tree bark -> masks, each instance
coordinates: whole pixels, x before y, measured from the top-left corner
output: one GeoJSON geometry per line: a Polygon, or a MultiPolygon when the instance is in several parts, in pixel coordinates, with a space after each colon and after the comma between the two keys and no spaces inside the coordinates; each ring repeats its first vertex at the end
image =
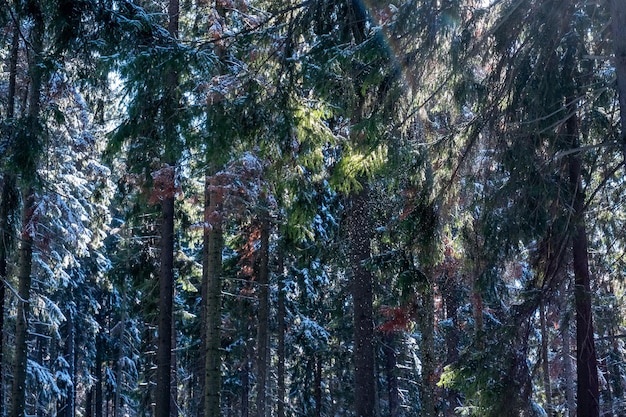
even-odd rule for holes
{"type": "Polygon", "coordinates": [[[114,370],[116,382],[114,392],[113,417],[119,417],[122,415],[122,405],[121,401],[122,391],[122,387],[124,383],[122,364],[124,355],[124,351],[126,327],[126,307],[127,293],[125,280],[122,280],[121,297],[121,315],[119,323],[116,327],[116,332],[115,336],[119,343],[118,348],[116,353],[114,370]]]}
{"type": "Polygon", "coordinates": [[[370,239],[371,223],[369,213],[369,198],[368,187],[364,185],[363,189],[350,195],[350,205],[348,222],[350,247],[349,252],[349,260],[352,273],[351,291],[353,300],[354,332],[354,350],[353,354],[355,371],[355,386],[354,397],[357,417],[372,417],[376,415],[375,402],[376,395],[374,371],[375,358],[374,353],[373,299],[373,277],[365,264],[370,258],[370,239]]]}
{"type": "MultiPolygon", "coordinates": [[[[103,383],[102,366],[104,359],[104,337],[99,332],[96,336],[96,347],[95,358],[94,377],[95,381],[94,388],[94,417],[103,417],[103,407],[104,403],[103,394],[103,383]]],[[[103,320],[98,320],[101,329],[105,328],[103,320]]]]}
{"type": "Polygon", "coordinates": [[[76,385],[75,380],[75,333],[73,312],[69,308],[66,313],[65,334],[64,356],[68,364],[68,373],[71,377],[72,381],[72,385],[68,387],[64,387],[67,395],[58,402],[57,411],[57,417],[75,417],[75,389],[76,385]]]}
{"type": "Polygon", "coordinates": [[[422,335],[422,342],[420,346],[421,359],[422,363],[421,400],[421,415],[425,417],[436,417],[435,406],[436,402],[435,395],[435,389],[436,379],[435,370],[436,366],[435,347],[434,310],[434,291],[428,279],[432,274],[428,270],[425,282],[422,282],[422,300],[421,311],[419,316],[420,328],[422,335]]]}
{"type": "Polygon", "coordinates": [[[206,330],[204,376],[204,413],[205,417],[220,415],[221,373],[221,282],[223,238],[219,211],[220,207],[217,192],[211,178],[207,175],[205,183],[204,238],[203,261],[203,291],[205,295],[205,329],[206,330]]]}
{"type": "Polygon", "coordinates": [[[242,386],[241,395],[241,417],[249,417],[249,394],[250,388],[249,359],[246,355],[245,362],[242,367],[241,372],[241,382],[242,386]]]}
{"type": "Polygon", "coordinates": [[[315,401],[314,416],[317,417],[322,417],[322,359],[320,354],[316,354],[314,360],[314,403],[315,401]]]}
{"type": "MultiPolygon", "coordinates": [[[[6,290],[5,281],[7,277],[7,260],[13,245],[14,238],[13,233],[13,226],[10,220],[13,212],[18,204],[17,180],[14,174],[7,171],[4,175],[0,200],[0,416],[4,416],[6,394],[5,393],[4,365],[5,360],[3,352],[5,335],[4,320],[6,290]]],[[[15,114],[15,101],[18,57],[19,47],[19,24],[15,23],[12,40],[9,67],[9,78],[7,102],[7,120],[12,125],[15,114]]],[[[13,128],[6,133],[12,142],[13,128]]]]}
{"type": "Polygon", "coordinates": [[[397,417],[399,413],[400,402],[398,386],[398,378],[396,374],[397,361],[395,345],[397,337],[395,333],[389,332],[384,335],[384,342],[383,349],[385,356],[385,374],[387,385],[389,416],[392,417],[397,417]]]}
{"type": "MultiPolygon", "coordinates": [[[[599,387],[594,332],[590,283],[591,279],[588,262],[588,246],[584,207],[585,203],[585,195],[582,183],[582,160],[580,152],[576,152],[568,157],[569,180],[573,198],[573,210],[572,217],[573,225],[572,244],[573,264],[575,283],[575,289],[577,358],[577,417],[599,417],[599,387]]],[[[571,142],[571,150],[579,148],[578,139],[579,129],[575,109],[568,109],[570,117],[565,124],[565,133],[571,142]]],[[[574,103],[573,99],[567,102],[574,103]]]]}
{"type": "Polygon", "coordinates": [[[565,388],[565,401],[567,412],[566,417],[576,417],[575,385],[575,383],[573,375],[574,374],[571,357],[570,328],[570,320],[568,314],[562,321],[561,326],[562,348],[563,371],[565,388]]]}
{"type": "Polygon", "coordinates": [[[548,415],[551,415],[552,405],[551,398],[552,400],[552,395],[550,375],[549,348],[546,314],[546,306],[544,301],[542,300],[539,307],[540,318],[541,344],[542,369],[545,398],[545,403],[544,408],[548,415]]]}
{"type": "Polygon", "coordinates": [[[279,248],[278,261],[278,277],[279,281],[277,309],[277,372],[277,417],[285,417],[285,396],[286,392],[285,377],[285,346],[286,324],[285,283],[284,258],[284,246],[282,243],[279,248]]]}
{"type": "Polygon", "coordinates": [[[615,58],[616,85],[620,108],[620,118],[621,132],[620,134],[623,157],[626,158],[626,9],[622,0],[610,0],[611,14],[611,23],[613,47],[615,58]]]}
{"type": "MultiPolygon", "coordinates": [[[[446,274],[444,278],[440,284],[442,289],[442,295],[444,302],[446,318],[452,321],[453,325],[445,333],[446,357],[443,365],[445,366],[456,363],[459,359],[459,350],[460,334],[459,323],[457,317],[457,312],[460,307],[461,302],[460,289],[461,285],[457,280],[457,276],[455,272],[454,275],[450,276],[446,274]]],[[[445,417],[451,417],[456,415],[455,410],[456,406],[460,403],[460,397],[459,392],[454,389],[446,388],[444,393],[446,401],[442,411],[445,417]]]]}
{"type": "Polygon", "coordinates": [[[32,188],[23,191],[22,228],[18,265],[18,293],[15,338],[15,344],[13,380],[11,399],[11,417],[25,417],[25,397],[28,350],[27,346],[28,330],[28,317],[30,309],[31,271],[32,267],[33,235],[30,230],[34,221],[34,215],[35,194],[32,188]]]}
{"type": "Polygon", "coordinates": [[[267,210],[263,207],[260,222],[260,246],[258,276],[258,298],[259,302],[258,313],[257,340],[257,353],[256,357],[257,361],[257,417],[267,417],[267,395],[269,344],[269,312],[270,308],[269,295],[269,236],[270,232],[269,217],[267,210]]]}
{"type": "Polygon", "coordinates": [[[41,5],[36,0],[29,0],[25,8],[29,14],[32,21],[32,27],[30,32],[29,75],[31,88],[29,92],[27,117],[32,129],[28,143],[18,144],[28,156],[20,168],[22,176],[21,185],[22,204],[21,225],[21,239],[18,254],[18,291],[13,378],[11,401],[11,412],[10,417],[25,417],[25,398],[28,350],[27,344],[28,334],[28,318],[30,311],[30,300],[33,242],[36,227],[34,179],[36,175],[38,146],[40,130],[39,126],[40,98],[43,79],[42,58],[45,24],[41,5]]]}
{"type": "MultiPolygon", "coordinates": [[[[161,230],[160,274],[159,285],[159,312],[157,358],[156,405],[156,417],[171,417],[174,400],[172,393],[172,343],[174,276],[174,223],[175,201],[173,193],[169,193],[161,200],[161,213],[162,217],[161,230]]],[[[166,102],[163,110],[165,161],[171,168],[171,177],[167,179],[174,189],[175,177],[175,167],[177,160],[175,144],[178,140],[175,124],[176,89],[178,84],[178,76],[175,70],[170,70],[166,78],[166,102]]],[[[168,32],[175,40],[178,36],[179,22],[179,0],[169,0],[168,9],[168,32]]]]}
{"type": "Polygon", "coordinates": [[[163,200],[161,207],[162,212],[160,284],[159,289],[159,318],[158,333],[157,366],[156,407],[156,417],[170,417],[170,413],[172,400],[171,395],[171,382],[172,364],[171,357],[173,302],[173,262],[174,240],[174,196],[168,197],[163,200]]]}

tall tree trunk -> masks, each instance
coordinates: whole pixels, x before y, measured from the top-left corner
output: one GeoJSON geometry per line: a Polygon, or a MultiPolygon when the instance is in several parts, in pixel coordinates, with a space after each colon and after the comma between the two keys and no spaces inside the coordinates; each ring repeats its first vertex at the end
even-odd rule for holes
{"type": "Polygon", "coordinates": [[[93,386],[86,391],[85,400],[85,407],[84,405],[85,413],[85,417],[94,417],[93,408],[93,402],[94,390],[93,386]]]}
{"type": "Polygon", "coordinates": [[[173,301],[173,262],[174,240],[174,197],[167,196],[162,203],[161,260],[159,308],[158,342],[157,355],[156,415],[156,417],[170,417],[171,403],[171,381],[172,367],[171,356],[173,301]]]}
{"type": "Polygon", "coordinates": [[[355,377],[354,398],[357,417],[372,417],[376,415],[375,404],[376,395],[374,369],[375,360],[374,351],[373,300],[373,277],[365,264],[370,258],[370,238],[371,224],[369,212],[369,196],[367,184],[360,191],[351,193],[348,226],[350,247],[349,252],[349,262],[352,273],[351,291],[353,300],[354,330],[354,356],[355,377]]]}
{"type": "Polygon", "coordinates": [[[241,372],[241,382],[242,386],[241,393],[241,417],[249,417],[249,394],[250,388],[249,359],[246,355],[245,362],[242,367],[241,372]]]}
{"type": "Polygon", "coordinates": [[[176,417],[179,415],[178,390],[178,386],[177,357],[176,353],[177,349],[176,326],[176,321],[173,316],[172,321],[172,325],[171,332],[172,336],[171,343],[171,365],[172,369],[171,376],[171,383],[170,394],[172,401],[170,413],[170,417],[176,417]]]}
{"type": "MultiPolygon", "coordinates": [[[[573,197],[573,224],[572,247],[575,287],[574,291],[576,311],[577,369],[577,417],[599,417],[599,387],[592,312],[591,289],[590,284],[591,280],[588,262],[588,247],[584,208],[585,202],[585,195],[582,183],[582,160],[580,152],[576,152],[568,157],[569,179],[573,197]]],[[[571,149],[575,150],[579,148],[578,137],[578,121],[575,109],[569,109],[569,118],[565,124],[565,133],[571,142],[571,149]]],[[[574,99],[566,101],[574,104],[574,99]]]]}
{"type": "MultiPolygon", "coordinates": [[[[4,320],[6,290],[5,281],[7,278],[7,260],[13,245],[14,238],[13,233],[13,226],[10,221],[12,213],[18,205],[19,193],[18,195],[16,178],[13,173],[5,172],[2,184],[2,191],[0,197],[0,416],[4,416],[6,394],[5,393],[4,365],[5,359],[3,354],[4,340],[5,335],[4,320]]],[[[11,125],[15,115],[15,100],[18,56],[19,48],[19,24],[15,23],[12,40],[9,67],[9,80],[7,102],[7,119],[11,125]]],[[[5,133],[9,136],[9,141],[12,141],[13,131],[11,130],[5,133]]]]}
{"type": "Polygon", "coordinates": [[[436,417],[435,407],[436,403],[435,390],[436,379],[435,374],[436,363],[435,350],[434,307],[434,292],[431,284],[428,279],[432,275],[431,271],[426,271],[426,277],[422,283],[422,292],[421,296],[422,300],[421,310],[419,317],[420,330],[422,335],[422,342],[420,346],[421,359],[422,363],[421,400],[421,415],[425,417],[436,417]]]}
{"type": "Polygon", "coordinates": [[[317,417],[322,417],[322,367],[323,367],[321,354],[317,353],[314,358],[314,403],[315,401],[314,416],[317,417]]]}
{"type": "Polygon", "coordinates": [[[620,111],[621,134],[620,134],[623,157],[626,158],[626,9],[622,0],[610,0],[611,14],[611,23],[613,47],[615,59],[616,86],[619,99],[620,111]]]}
{"type": "MultiPolygon", "coordinates": [[[[172,337],[174,270],[174,223],[175,201],[173,193],[169,193],[161,200],[161,213],[162,217],[161,236],[159,299],[159,312],[157,358],[156,413],[156,417],[170,417],[173,403],[172,392],[172,337]]],[[[164,116],[165,160],[171,169],[168,173],[167,181],[171,181],[172,189],[175,182],[175,166],[177,162],[175,144],[178,140],[175,125],[176,91],[178,83],[178,74],[172,69],[166,76],[166,102],[163,111],[164,116]]],[[[178,36],[179,16],[179,0],[169,0],[168,11],[168,32],[175,40],[178,36]]]]}
{"type": "Polygon", "coordinates": [[[7,278],[7,260],[12,246],[13,236],[13,227],[11,224],[10,218],[18,199],[16,184],[16,179],[14,175],[6,173],[2,185],[2,193],[0,197],[0,416],[4,416],[5,388],[4,370],[5,368],[5,358],[3,354],[4,339],[6,332],[4,328],[5,322],[4,318],[6,290],[5,281],[7,278]]]}
{"type": "Polygon", "coordinates": [[[28,317],[30,310],[31,273],[32,265],[33,237],[31,230],[34,220],[34,210],[35,198],[34,190],[30,187],[23,191],[22,230],[19,250],[18,271],[18,297],[17,304],[13,382],[11,397],[11,412],[10,417],[25,417],[25,406],[26,380],[28,351],[27,347],[28,329],[28,317]]]}
{"type": "Polygon", "coordinates": [[[270,308],[269,291],[269,236],[270,232],[269,215],[267,209],[263,208],[260,214],[260,246],[258,276],[258,297],[259,303],[258,312],[256,368],[257,366],[257,417],[267,417],[267,394],[269,345],[269,312],[270,308]]]}
{"type": "MultiPolygon", "coordinates": [[[[94,375],[95,382],[94,387],[94,417],[103,417],[103,408],[104,404],[103,391],[103,384],[102,365],[104,361],[104,336],[99,332],[96,336],[96,345],[94,375]]],[[[105,328],[103,324],[103,319],[98,320],[101,329],[105,328]]]]}
{"type": "Polygon", "coordinates": [[[64,417],[75,417],[75,411],[76,385],[76,356],[75,343],[76,333],[74,321],[74,315],[72,311],[70,311],[67,316],[67,336],[65,348],[65,355],[67,359],[69,367],[68,368],[68,372],[72,379],[72,386],[68,388],[64,417]]]}
{"type": "Polygon", "coordinates": [[[121,295],[122,304],[121,307],[121,315],[119,324],[114,327],[116,328],[115,337],[118,342],[118,348],[116,353],[114,371],[116,382],[114,389],[113,417],[119,417],[122,415],[122,405],[121,401],[122,395],[122,389],[124,382],[124,378],[122,366],[124,354],[125,337],[126,329],[126,313],[127,291],[127,285],[124,279],[122,282],[121,295]]]}
{"type": "MultiPolygon", "coordinates": [[[[445,274],[444,278],[441,283],[442,293],[445,309],[445,318],[452,321],[452,326],[445,332],[446,356],[444,366],[456,363],[459,358],[459,351],[460,331],[457,316],[457,312],[460,307],[460,302],[461,298],[459,289],[461,286],[457,281],[457,276],[455,272],[452,276],[445,274]]],[[[449,388],[445,388],[445,404],[443,407],[443,413],[444,417],[451,417],[456,415],[455,409],[460,402],[460,397],[457,390],[449,388]]]]}
{"type": "Polygon", "coordinates": [[[72,385],[63,387],[66,391],[66,396],[59,400],[57,406],[57,417],[74,417],[75,413],[75,389],[76,385],[75,378],[75,334],[73,313],[70,308],[66,313],[66,322],[64,327],[65,333],[64,356],[68,364],[68,369],[67,371],[71,378],[72,385]]]}
{"type": "Polygon", "coordinates": [[[563,319],[561,323],[562,351],[563,370],[565,390],[566,417],[576,417],[575,385],[574,374],[572,363],[571,356],[570,329],[570,319],[568,313],[563,319]]]}
{"type": "Polygon", "coordinates": [[[396,417],[399,415],[400,403],[399,393],[398,378],[396,374],[397,362],[396,348],[395,348],[397,336],[394,332],[389,332],[384,335],[384,340],[383,349],[385,357],[385,374],[387,385],[389,417],[396,417]]]}
{"type": "Polygon", "coordinates": [[[278,331],[277,341],[277,417],[285,417],[285,396],[286,392],[285,379],[285,354],[286,318],[286,309],[285,298],[286,298],[284,262],[284,252],[285,248],[283,243],[279,246],[278,263],[278,277],[279,281],[278,286],[277,319],[277,333],[278,331]]]}
{"type": "Polygon", "coordinates": [[[21,239],[18,254],[18,298],[17,302],[15,344],[13,379],[10,417],[25,417],[26,382],[28,351],[27,347],[28,331],[28,316],[30,312],[30,300],[33,241],[36,226],[35,211],[35,193],[32,183],[36,174],[37,165],[39,136],[41,132],[39,120],[40,106],[40,97],[43,79],[42,57],[45,28],[43,12],[38,1],[29,0],[25,8],[29,13],[32,23],[30,34],[29,68],[30,88],[28,99],[28,109],[27,116],[31,131],[27,133],[31,135],[27,143],[18,144],[29,157],[22,167],[22,177],[21,192],[22,196],[21,239]]]}
{"type": "Polygon", "coordinates": [[[545,398],[545,404],[544,408],[549,415],[551,415],[552,405],[552,395],[550,375],[549,349],[549,345],[546,314],[546,305],[543,299],[542,299],[539,306],[541,334],[541,347],[542,369],[545,398]]]}
{"type": "Polygon", "coordinates": [[[217,191],[211,177],[206,176],[205,187],[204,234],[203,265],[203,291],[205,295],[204,306],[206,339],[205,343],[204,386],[204,416],[209,417],[218,417],[220,413],[221,371],[221,285],[223,239],[221,225],[221,220],[219,212],[220,208],[217,191]]]}

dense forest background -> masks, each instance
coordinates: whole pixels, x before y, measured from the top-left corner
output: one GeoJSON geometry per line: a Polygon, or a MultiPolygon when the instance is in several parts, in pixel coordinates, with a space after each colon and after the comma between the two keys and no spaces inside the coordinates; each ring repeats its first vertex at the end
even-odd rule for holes
{"type": "Polygon", "coordinates": [[[625,306],[626,4],[620,0],[304,0],[0,0],[0,416],[116,417],[455,416],[562,416],[573,417],[626,416],[625,306]]]}

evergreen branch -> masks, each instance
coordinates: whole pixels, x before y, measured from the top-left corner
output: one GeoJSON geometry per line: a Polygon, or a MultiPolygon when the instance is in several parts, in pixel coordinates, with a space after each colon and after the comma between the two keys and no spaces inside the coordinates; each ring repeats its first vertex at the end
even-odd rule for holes
{"type": "Polygon", "coordinates": [[[586,212],[593,200],[600,190],[604,188],[604,187],[617,171],[626,164],[626,160],[622,160],[622,161],[610,170],[604,177],[600,183],[593,191],[583,206],[583,211],[586,212]]]}
{"type": "Polygon", "coordinates": [[[0,278],[0,280],[6,288],[8,288],[13,294],[17,299],[18,301],[24,303],[26,303],[30,300],[25,300],[21,297],[20,296],[16,289],[4,278],[0,278]]]}

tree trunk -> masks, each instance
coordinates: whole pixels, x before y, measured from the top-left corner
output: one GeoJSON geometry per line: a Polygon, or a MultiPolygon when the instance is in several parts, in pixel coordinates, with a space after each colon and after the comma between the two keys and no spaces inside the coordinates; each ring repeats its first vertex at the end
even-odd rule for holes
{"type": "Polygon", "coordinates": [[[204,374],[204,416],[209,417],[219,417],[220,411],[221,373],[221,282],[223,237],[222,233],[217,191],[214,186],[211,178],[207,175],[205,185],[204,236],[203,263],[203,291],[206,297],[204,305],[205,313],[205,326],[206,336],[204,374]]]}
{"type": "Polygon", "coordinates": [[[249,417],[249,395],[250,385],[249,364],[249,360],[246,356],[245,361],[242,367],[241,372],[241,382],[242,386],[241,395],[241,417],[249,417]]]}
{"type": "Polygon", "coordinates": [[[545,398],[545,403],[544,408],[548,415],[551,415],[552,405],[551,401],[552,399],[552,395],[550,375],[549,350],[549,345],[546,315],[546,307],[545,303],[542,299],[539,307],[541,334],[541,347],[542,369],[545,398]]]}
{"type": "Polygon", "coordinates": [[[376,395],[374,369],[375,358],[374,353],[373,300],[373,276],[364,264],[370,260],[370,237],[371,223],[369,213],[369,195],[367,185],[362,190],[351,194],[348,223],[350,248],[349,253],[349,262],[352,273],[351,291],[353,300],[354,330],[354,350],[353,354],[355,371],[355,384],[354,398],[357,417],[372,417],[376,415],[375,404],[376,395]]]}
{"type": "Polygon", "coordinates": [[[267,397],[268,365],[269,351],[268,347],[269,337],[269,312],[270,308],[269,295],[269,235],[270,231],[269,218],[269,214],[266,209],[262,209],[260,224],[261,229],[260,234],[260,252],[258,274],[258,298],[259,302],[258,313],[257,340],[257,353],[256,357],[257,361],[257,417],[267,417],[267,397]]]}
{"type": "Polygon", "coordinates": [[[570,330],[570,322],[569,315],[566,315],[561,324],[562,350],[563,370],[565,390],[565,401],[567,412],[565,417],[575,417],[576,413],[575,388],[575,383],[573,375],[574,374],[571,357],[570,330]]]}
{"type": "Polygon", "coordinates": [[[65,348],[65,354],[69,367],[68,372],[72,379],[72,386],[67,391],[66,406],[64,416],[67,417],[75,417],[75,411],[76,383],[75,358],[76,360],[75,341],[76,334],[75,329],[73,312],[69,311],[67,315],[67,336],[65,348]]]}
{"type": "Polygon", "coordinates": [[[285,396],[286,392],[285,379],[285,346],[286,324],[285,283],[284,258],[284,244],[280,244],[278,258],[278,277],[279,281],[277,311],[277,333],[278,331],[277,343],[277,417],[285,417],[285,396]]]}
{"type": "MultiPolygon", "coordinates": [[[[19,196],[17,189],[17,183],[15,175],[5,171],[2,186],[2,191],[0,197],[0,416],[4,416],[6,394],[5,393],[4,364],[5,360],[3,353],[5,332],[4,324],[4,320],[6,289],[5,282],[7,278],[7,260],[13,245],[14,238],[13,233],[13,226],[10,221],[13,211],[17,208],[19,196]]],[[[15,98],[16,88],[17,66],[19,47],[19,25],[16,23],[13,33],[9,67],[9,80],[7,102],[7,119],[11,124],[15,114],[15,98]]],[[[6,133],[9,137],[9,141],[12,141],[13,132],[10,131],[6,133]]]]}
{"type": "Polygon", "coordinates": [[[93,401],[94,391],[93,386],[86,391],[85,400],[85,408],[84,406],[85,412],[85,417],[94,417],[93,408],[93,401]]]}
{"type": "MultiPolygon", "coordinates": [[[[457,281],[457,275],[449,276],[446,274],[440,285],[442,289],[442,295],[444,302],[446,319],[451,320],[453,325],[445,332],[446,355],[444,366],[450,365],[456,363],[459,358],[459,350],[460,332],[457,316],[457,312],[460,307],[461,299],[459,288],[462,286],[457,281]]],[[[460,397],[457,390],[449,388],[445,388],[445,404],[443,407],[443,415],[446,417],[456,416],[455,409],[460,403],[460,397]]]]}
{"type": "Polygon", "coordinates": [[[436,378],[435,371],[436,367],[435,346],[434,311],[434,291],[428,279],[432,274],[428,270],[426,279],[422,284],[422,301],[421,310],[419,317],[420,330],[422,335],[422,342],[420,346],[421,359],[422,363],[421,400],[422,416],[427,417],[435,417],[435,403],[436,405],[435,390],[436,378]]]}
{"type": "Polygon", "coordinates": [[[387,384],[389,417],[397,417],[399,413],[400,402],[398,386],[398,378],[396,374],[397,358],[395,346],[397,337],[395,333],[389,332],[384,335],[384,342],[383,349],[385,357],[385,375],[387,384]]]}
{"type": "Polygon", "coordinates": [[[35,209],[35,193],[32,183],[36,174],[40,128],[39,128],[40,98],[43,76],[41,64],[45,26],[41,5],[36,0],[30,0],[25,8],[29,13],[32,23],[30,34],[29,75],[31,88],[29,92],[27,117],[33,131],[27,132],[31,136],[29,142],[18,144],[29,157],[20,168],[22,176],[21,192],[22,197],[21,234],[20,246],[18,252],[18,298],[17,302],[15,344],[14,362],[10,417],[25,417],[25,403],[28,350],[27,346],[28,332],[28,316],[30,312],[30,300],[33,241],[36,226],[35,209]]]}
{"type": "Polygon", "coordinates": [[[156,417],[170,417],[171,403],[171,379],[172,367],[171,354],[172,332],[173,298],[173,262],[174,240],[174,197],[167,196],[163,201],[161,206],[162,210],[161,253],[161,265],[159,295],[159,318],[158,333],[157,366],[156,407],[156,417]]]}
{"type": "Polygon", "coordinates": [[[4,328],[4,319],[6,290],[5,281],[7,278],[7,261],[12,245],[14,239],[10,219],[11,214],[18,199],[16,185],[16,179],[14,175],[6,173],[4,178],[0,203],[0,416],[4,416],[4,402],[6,397],[5,393],[4,366],[5,359],[3,353],[4,339],[6,332],[4,328]]]}
{"type": "MultiPolygon", "coordinates": [[[[582,183],[582,159],[579,151],[569,156],[568,160],[570,185],[573,197],[573,227],[572,244],[573,264],[575,283],[576,329],[577,351],[577,417],[599,417],[599,390],[597,364],[594,336],[590,282],[591,280],[588,262],[588,247],[584,208],[585,202],[585,195],[582,183]]],[[[571,142],[571,149],[575,150],[579,147],[578,140],[578,120],[574,109],[569,109],[569,118],[565,124],[565,133],[571,142]]],[[[575,100],[568,100],[570,104],[575,100]]]]}
{"type": "Polygon", "coordinates": [[[124,354],[125,337],[126,329],[126,321],[127,285],[124,279],[122,281],[121,296],[121,315],[119,323],[116,327],[116,332],[115,337],[119,343],[118,348],[116,353],[114,370],[116,382],[114,392],[113,417],[119,417],[122,415],[122,402],[121,404],[122,388],[124,383],[124,379],[122,366],[124,354]]]}
{"type": "Polygon", "coordinates": [[[616,86],[619,99],[621,132],[620,136],[623,155],[626,159],[626,9],[622,0],[610,0],[611,12],[611,23],[613,47],[615,59],[616,86]]]}
{"type": "MultiPolygon", "coordinates": [[[[157,358],[156,411],[156,417],[171,417],[171,412],[174,400],[172,396],[172,338],[174,271],[174,220],[175,202],[173,193],[167,193],[161,202],[162,223],[161,228],[160,278],[159,287],[159,312],[157,358]]],[[[176,159],[175,144],[178,140],[175,125],[176,90],[178,82],[178,74],[173,70],[166,75],[166,93],[167,99],[163,109],[164,119],[165,161],[171,168],[170,177],[165,180],[171,181],[172,188],[175,181],[175,171],[176,159]]],[[[178,36],[179,18],[179,0],[169,0],[168,11],[168,32],[175,40],[178,36]]]]}
{"type": "Polygon", "coordinates": [[[170,413],[170,417],[177,417],[179,414],[178,391],[178,386],[177,357],[176,353],[177,349],[176,324],[176,321],[173,316],[171,323],[172,324],[171,331],[172,336],[171,343],[171,366],[172,370],[171,375],[171,383],[170,394],[172,401],[170,413]]]}
{"type": "Polygon", "coordinates": [[[25,417],[25,400],[28,351],[27,345],[28,333],[28,316],[30,312],[30,300],[31,278],[33,243],[33,235],[31,231],[34,220],[35,193],[31,187],[22,192],[23,197],[22,220],[22,230],[19,250],[18,271],[18,297],[17,304],[13,382],[11,398],[11,417],[25,417]]]}
{"type": "Polygon", "coordinates": [[[315,401],[314,416],[317,417],[322,417],[322,359],[320,354],[316,354],[314,360],[314,403],[315,401]]]}
{"type": "MultiPolygon", "coordinates": [[[[103,383],[102,366],[104,359],[104,337],[99,332],[96,336],[95,368],[94,371],[95,386],[94,384],[94,417],[103,417],[103,407],[104,403],[103,394],[103,383]]],[[[99,319],[100,329],[104,328],[102,320],[99,319]]]]}

